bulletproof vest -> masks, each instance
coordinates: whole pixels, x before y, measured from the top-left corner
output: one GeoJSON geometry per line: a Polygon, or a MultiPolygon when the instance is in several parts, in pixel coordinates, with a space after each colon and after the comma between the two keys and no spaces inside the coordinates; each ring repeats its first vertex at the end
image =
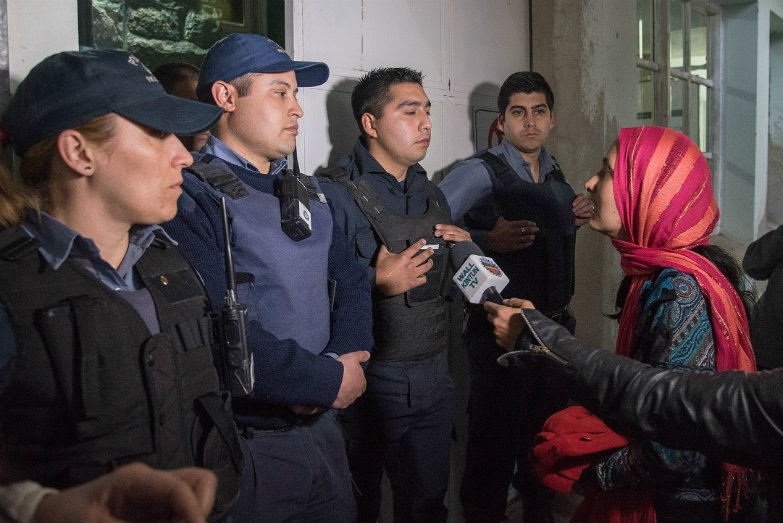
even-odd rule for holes
{"type": "MultiPolygon", "coordinates": [[[[485,162],[496,175],[497,180],[493,182],[493,193],[501,208],[502,215],[507,221],[526,220],[534,221],[539,229],[534,241],[529,247],[507,253],[487,252],[500,266],[510,279],[508,286],[501,292],[504,297],[522,297],[530,300],[545,313],[557,313],[568,305],[574,290],[575,217],[572,210],[572,203],[575,195],[557,165],[546,181],[539,183],[527,182],[516,175],[503,159],[485,150],[476,156],[485,162]]],[[[464,221],[469,228],[477,226],[468,212],[464,221]]]]}
{"type": "MultiPolygon", "coordinates": [[[[447,282],[449,249],[444,244],[432,255],[433,267],[426,273],[427,283],[395,296],[385,296],[376,291],[373,297],[373,332],[375,343],[373,359],[387,361],[406,361],[423,359],[438,353],[446,347],[446,312],[443,289],[447,282]]],[[[338,182],[345,187],[369,222],[378,240],[392,253],[400,253],[413,243],[423,238],[429,243],[443,243],[433,235],[435,225],[439,223],[450,223],[450,216],[443,210],[432,192],[428,195],[426,212],[418,216],[403,215],[392,212],[364,179],[356,183],[340,167],[325,171],[322,175],[338,182]]]]}
{"type": "MultiPolygon", "coordinates": [[[[292,339],[305,349],[319,355],[330,340],[331,303],[328,273],[328,259],[332,236],[332,217],[325,200],[311,199],[312,236],[300,241],[294,241],[281,230],[280,202],[275,195],[252,187],[238,176],[243,170],[208,154],[194,156],[196,162],[186,170],[183,190],[196,200],[198,192],[206,193],[214,200],[219,213],[219,198],[227,194],[226,203],[231,224],[231,243],[237,279],[238,300],[247,306],[249,319],[263,322],[264,328],[280,339],[292,339]],[[195,182],[191,174],[207,184],[195,182]]],[[[275,177],[245,170],[246,175],[260,178],[258,182],[269,183],[270,188],[275,177]]]]}
{"type": "Polygon", "coordinates": [[[226,393],[220,393],[212,356],[212,325],[203,288],[189,265],[171,245],[157,238],[135,265],[156,309],[161,332],[152,336],[139,314],[120,294],[112,291],[78,263],[68,259],[55,271],[37,250],[37,242],[18,227],[0,232],[0,296],[15,331],[17,354],[12,382],[0,401],[0,422],[3,440],[1,469],[6,481],[34,480],[51,487],[65,488],[91,480],[123,464],[137,460],[162,470],[195,465],[212,469],[219,477],[218,497],[212,516],[223,514],[237,496],[243,460],[226,393]]]}

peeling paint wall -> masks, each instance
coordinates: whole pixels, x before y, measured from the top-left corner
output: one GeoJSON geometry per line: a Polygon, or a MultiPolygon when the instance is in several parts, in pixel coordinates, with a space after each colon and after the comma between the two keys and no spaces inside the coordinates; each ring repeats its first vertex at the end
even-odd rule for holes
{"type": "MultiPolygon", "coordinates": [[[[575,191],[581,191],[586,180],[601,167],[602,159],[609,146],[617,137],[620,127],[635,125],[638,74],[635,61],[636,37],[635,9],[629,9],[627,0],[582,0],[577,4],[572,0],[533,0],[531,13],[533,69],[546,76],[555,93],[555,125],[546,148],[554,154],[575,191]]],[[[617,287],[622,277],[618,255],[606,237],[594,232],[586,226],[577,234],[576,269],[576,291],[572,304],[577,321],[577,336],[594,346],[613,350],[616,333],[616,321],[608,319],[605,314],[614,312],[614,301],[617,287]]]]}
{"type": "MultiPolygon", "coordinates": [[[[768,164],[768,186],[766,203],[767,219],[772,224],[783,224],[783,33],[778,28],[770,37],[770,80],[768,164]]],[[[774,15],[773,16],[777,21],[775,26],[779,28],[783,25],[782,19],[774,15]]],[[[758,233],[763,235],[766,225],[762,223],[762,229],[758,233]]]]}

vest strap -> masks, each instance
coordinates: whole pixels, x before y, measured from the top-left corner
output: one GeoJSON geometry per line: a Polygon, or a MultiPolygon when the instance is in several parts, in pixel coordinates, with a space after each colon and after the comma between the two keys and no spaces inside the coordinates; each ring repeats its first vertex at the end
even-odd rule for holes
{"type": "Polygon", "coordinates": [[[210,164],[199,162],[195,162],[184,170],[193,174],[202,181],[207,183],[215,189],[225,194],[235,200],[247,197],[249,194],[238,177],[222,168],[210,164]]]}
{"type": "Polygon", "coordinates": [[[502,184],[507,188],[514,182],[515,176],[510,167],[499,157],[491,153],[487,149],[475,156],[488,164],[497,177],[501,180],[502,184]]]}
{"type": "Polygon", "coordinates": [[[220,436],[224,441],[229,450],[234,468],[238,473],[242,471],[244,460],[243,454],[236,435],[236,428],[231,417],[226,415],[226,411],[225,400],[220,395],[213,393],[209,393],[196,399],[196,403],[207,415],[212,421],[220,436]]]}
{"type": "MultiPolygon", "coordinates": [[[[321,175],[337,182],[344,186],[362,212],[370,221],[371,226],[375,223],[383,224],[383,215],[388,212],[387,208],[378,195],[362,181],[357,185],[350,177],[347,171],[339,167],[336,167],[323,171],[321,175]]],[[[383,244],[390,245],[390,241],[379,227],[372,226],[383,244]]]]}

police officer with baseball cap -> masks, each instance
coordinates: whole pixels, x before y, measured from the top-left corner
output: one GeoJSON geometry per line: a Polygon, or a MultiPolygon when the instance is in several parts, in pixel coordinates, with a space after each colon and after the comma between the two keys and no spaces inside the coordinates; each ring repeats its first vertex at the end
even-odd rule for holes
{"type": "Polygon", "coordinates": [[[18,182],[2,172],[3,199],[0,214],[0,433],[3,443],[1,460],[6,482],[35,481],[46,486],[66,488],[100,476],[127,462],[140,461],[162,469],[197,465],[210,468],[218,475],[219,485],[213,517],[223,515],[237,495],[242,456],[226,395],[221,392],[212,359],[212,332],[207,299],[199,279],[158,224],[173,218],[182,183],[181,170],[193,161],[174,134],[195,134],[210,128],[223,112],[220,108],[167,95],[150,71],[135,56],[123,51],[84,51],[56,53],[35,66],[17,89],[3,121],[6,134],[21,159],[18,182]]]}
{"type": "Polygon", "coordinates": [[[337,228],[316,180],[304,175],[295,177],[298,197],[274,189],[293,179],[294,173],[286,173],[286,156],[294,151],[303,110],[297,100],[298,87],[324,84],[329,74],[325,63],[293,61],[278,44],[261,35],[233,34],[216,43],[208,52],[202,64],[196,95],[225,110],[190,170],[186,173],[177,217],[165,226],[203,277],[215,311],[220,308],[225,291],[220,200],[224,196],[231,220],[230,242],[234,252],[239,302],[247,305],[250,322],[249,343],[255,359],[255,386],[249,397],[234,401],[235,418],[240,428],[247,463],[242,478],[240,499],[230,512],[236,521],[266,521],[351,522],[356,513],[342,433],[336,419],[336,410],[349,406],[367,387],[361,363],[367,360],[372,346],[370,288],[364,269],[360,269],[344,236],[337,228]],[[282,225],[281,208],[310,209],[301,215],[310,221],[295,233],[282,225]]]}

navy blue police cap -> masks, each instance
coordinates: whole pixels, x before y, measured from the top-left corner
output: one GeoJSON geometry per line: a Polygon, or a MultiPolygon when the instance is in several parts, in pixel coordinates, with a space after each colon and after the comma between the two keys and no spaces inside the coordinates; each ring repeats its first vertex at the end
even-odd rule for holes
{"type": "Polygon", "coordinates": [[[153,129],[180,135],[194,135],[210,129],[224,112],[221,108],[167,94],[156,78],[140,60],[128,52],[109,50],[64,51],[48,57],[35,66],[17,88],[4,119],[5,130],[17,154],[22,155],[28,148],[44,139],[109,113],[115,113],[153,129]]]}
{"type": "Polygon", "coordinates": [[[248,73],[276,73],[294,71],[298,86],[303,87],[310,87],[323,84],[329,78],[329,69],[326,63],[320,62],[295,61],[274,41],[264,36],[245,33],[235,33],[225,37],[213,45],[206,54],[201,67],[196,93],[199,100],[207,101],[210,97],[212,85],[217,81],[229,82],[248,73]]]}

